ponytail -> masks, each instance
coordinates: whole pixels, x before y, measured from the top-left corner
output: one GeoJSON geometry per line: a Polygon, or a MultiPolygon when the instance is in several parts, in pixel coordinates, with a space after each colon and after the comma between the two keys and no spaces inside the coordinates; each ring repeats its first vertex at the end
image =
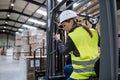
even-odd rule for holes
{"type": "Polygon", "coordinates": [[[77,25],[82,26],[89,34],[92,39],[93,34],[92,36],[92,33],[89,28],[81,24],[80,24],[78,19],[74,20],[77,22],[77,25]]]}
{"type": "Polygon", "coordinates": [[[82,26],[89,34],[92,39],[93,34],[92,36],[92,33],[88,27],[82,25],[82,26]]]}

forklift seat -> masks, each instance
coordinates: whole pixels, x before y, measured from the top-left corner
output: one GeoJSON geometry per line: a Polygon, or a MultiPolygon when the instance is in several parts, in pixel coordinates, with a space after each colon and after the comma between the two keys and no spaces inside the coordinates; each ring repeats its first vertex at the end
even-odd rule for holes
{"type": "Polygon", "coordinates": [[[100,59],[98,59],[95,64],[94,70],[95,69],[96,76],[91,76],[90,75],[89,80],[99,80],[99,69],[100,59]]]}
{"type": "Polygon", "coordinates": [[[100,59],[98,59],[95,64],[94,70],[95,68],[96,77],[99,77],[99,68],[100,64],[99,66],[100,62],[100,59]]]}

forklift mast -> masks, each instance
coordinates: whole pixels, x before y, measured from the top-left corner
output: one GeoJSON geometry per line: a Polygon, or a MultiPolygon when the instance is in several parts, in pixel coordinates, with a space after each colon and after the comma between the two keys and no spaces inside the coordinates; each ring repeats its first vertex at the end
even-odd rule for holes
{"type": "Polygon", "coordinates": [[[64,77],[63,68],[65,64],[65,58],[63,55],[59,55],[59,53],[57,49],[57,45],[55,40],[53,38],[53,33],[60,33],[61,37],[61,38],[65,43],[65,38],[64,31],[57,26],[59,26],[59,22],[58,18],[60,13],[65,10],[67,9],[71,9],[79,13],[78,14],[78,15],[84,17],[89,17],[89,15],[93,17],[99,17],[99,19],[100,19],[98,23],[100,23],[100,51],[101,55],[100,64],[100,75],[99,80],[118,80],[118,59],[117,55],[118,57],[117,35],[116,37],[117,31],[117,24],[116,15],[117,10],[116,5],[116,0],[63,0],[60,2],[57,1],[59,0],[47,0],[47,10],[48,14],[47,19],[47,60],[46,67],[47,65],[45,80],[65,80],[64,77]],[[73,7],[74,4],[78,5],[75,8],[75,6],[73,7]]]}

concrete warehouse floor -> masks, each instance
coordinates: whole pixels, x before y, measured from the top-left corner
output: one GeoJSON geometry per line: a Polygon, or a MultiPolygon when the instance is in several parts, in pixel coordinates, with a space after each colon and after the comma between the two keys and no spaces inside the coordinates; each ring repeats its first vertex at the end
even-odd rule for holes
{"type": "Polygon", "coordinates": [[[22,77],[20,71],[19,65],[19,61],[17,60],[13,60],[12,56],[0,56],[0,80],[23,80],[21,79],[22,77]]]}

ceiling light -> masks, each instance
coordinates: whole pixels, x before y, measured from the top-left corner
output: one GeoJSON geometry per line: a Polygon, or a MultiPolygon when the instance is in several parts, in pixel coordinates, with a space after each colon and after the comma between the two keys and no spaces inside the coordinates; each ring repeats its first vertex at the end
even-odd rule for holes
{"type": "Polygon", "coordinates": [[[6,26],[3,27],[6,28],[6,26]]]}
{"type": "Polygon", "coordinates": [[[28,21],[35,23],[42,25],[45,25],[46,23],[42,21],[34,20],[36,19],[29,18],[28,21]]]}
{"type": "Polygon", "coordinates": [[[5,23],[7,24],[9,22],[6,21],[5,23]]]}
{"type": "Polygon", "coordinates": [[[19,32],[15,32],[17,34],[21,34],[19,32]]]}
{"type": "Polygon", "coordinates": [[[14,6],[14,3],[11,3],[11,6],[14,6]]]}
{"type": "Polygon", "coordinates": [[[23,30],[24,29],[19,29],[17,30],[22,32],[23,30]]]}
{"type": "Polygon", "coordinates": [[[77,7],[80,3],[74,3],[73,6],[73,8],[77,7]]]}
{"type": "Polygon", "coordinates": [[[5,30],[2,31],[5,32],[5,30]]]}
{"type": "Polygon", "coordinates": [[[58,0],[56,1],[61,2],[63,0],[58,0]]]}
{"type": "Polygon", "coordinates": [[[45,16],[47,16],[47,12],[39,9],[39,10],[36,11],[36,12],[45,16]]]}
{"type": "Polygon", "coordinates": [[[35,27],[24,24],[22,26],[29,29],[38,29],[35,27]]]}
{"type": "Polygon", "coordinates": [[[7,16],[10,17],[9,13],[7,16]]]}

